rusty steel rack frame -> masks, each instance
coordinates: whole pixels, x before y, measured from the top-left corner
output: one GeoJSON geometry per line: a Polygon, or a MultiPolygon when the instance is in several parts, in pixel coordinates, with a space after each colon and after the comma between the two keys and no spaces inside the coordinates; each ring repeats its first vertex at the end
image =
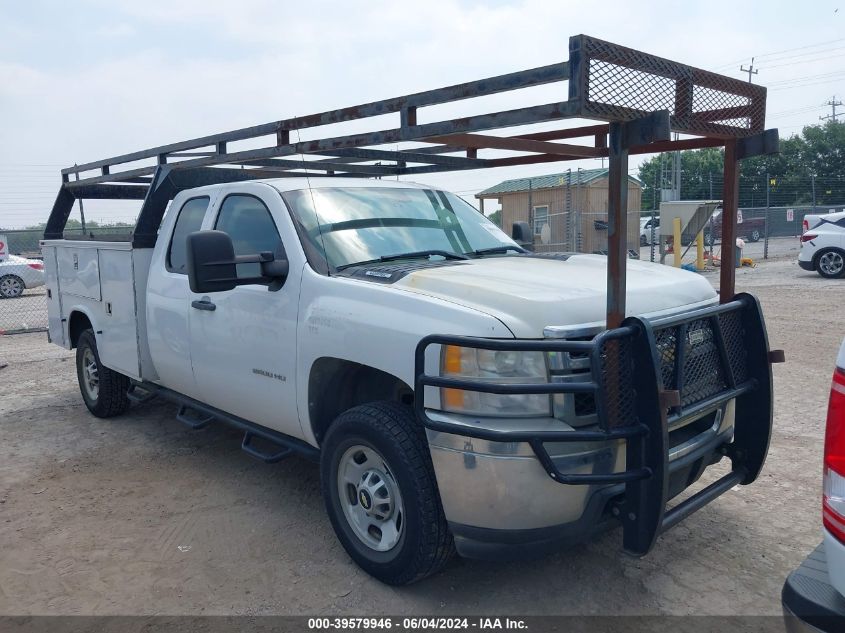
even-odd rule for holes
{"type": "MultiPolygon", "coordinates": [[[[569,39],[569,61],[360,105],[233,130],[64,168],[62,183],[44,233],[44,239],[61,239],[75,199],[144,199],[133,241],[135,247],[151,247],[168,201],[181,189],[217,182],[304,175],[376,177],[420,174],[604,157],[609,157],[607,327],[619,327],[625,315],[626,224],[628,159],[630,155],[709,147],[725,147],[722,242],[730,245],[736,238],[739,164],[743,158],[778,151],[778,130],[765,130],[766,88],[584,35],[569,39]],[[419,109],[563,81],[568,82],[568,98],[556,102],[427,123],[418,122],[419,109]],[[291,132],[375,117],[398,113],[400,126],[381,130],[293,142],[291,132]],[[509,136],[479,133],[573,118],[598,120],[602,123],[573,128],[509,136]],[[265,147],[230,151],[230,143],[271,137],[265,147]],[[493,158],[479,158],[481,149],[511,150],[522,155],[493,158]],[[409,149],[385,149],[381,146],[408,142],[429,144],[409,149]],[[590,138],[591,144],[562,143],[558,141],[590,138]],[[671,141],[671,131],[693,136],[671,141]],[[143,161],[153,162],[137,168],[129,164],[143,161]]],[[[734,296],[734,249],[726,249],[722,257],[720,297],[723,304],[734,296]]]]}

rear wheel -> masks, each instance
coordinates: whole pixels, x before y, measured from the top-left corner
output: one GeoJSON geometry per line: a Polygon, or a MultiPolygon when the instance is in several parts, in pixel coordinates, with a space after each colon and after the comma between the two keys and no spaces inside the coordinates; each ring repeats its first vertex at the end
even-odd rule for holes
{"type": "Polygon", "coordinates": [[[761,234],[759,230],[757,229],[753,229],[755,230],[752,230],[749,236],[749,241],[754,242],[758,242],[761,238],[761,234]]]}
{"type": "Polygon", "coordinates": [[[7,275],[0,278],[0,295],[4,298],[15,298],[21,296],[25,288],[25,284],[21,278],[15,275],[7,275]]]}
{"type": "Polygon", "coordinates": [[[410,584],[438,571],[452,557],[454,546],[442,509],[425,434],[409,407],[393,402],[380,402],[356,407],[341,414],[330,428],[321,448],[321,478],[323,495],[329,516],[337,536],[346,551],[361,568],[383,582],[393,585],[410,584]]]}
{"type": "Polygon", "coordinates": [[[93,330],[87,329],[81,333],[77,343],[76,360],[78,382],[83,399],[90,412],[98,417],[104,418],[116,416],[124,412],[129,408],[130,402],[126,395],[130,385],[129,378],[102,365],[97,348],[96,340],[93,330]]]}
{"type": "Polygon", "coordinates": [[[817,271],[822,277],[829,278],[837,278],[845,276],[845,251],[833,248],[822,249],[816,256],[815,261],[815,267],[817,271]]]}

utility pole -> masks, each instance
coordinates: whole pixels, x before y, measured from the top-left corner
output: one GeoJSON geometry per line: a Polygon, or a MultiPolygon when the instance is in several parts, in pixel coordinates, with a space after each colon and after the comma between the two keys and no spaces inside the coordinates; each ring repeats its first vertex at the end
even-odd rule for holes
{"type": "Polygon", "coordinates": [[[754,57],[752,57],[750,66],[746,69],[742,64],[740,68],[741,72],[745,72],[748,73],[748,82],[752,84],[752,75],[758,74],[758,70],[754,70],[754,57]]]}
{"type": "Polygon", "coordinates": [[[838,116],[842,116],[842,113],[837,113],[836,108],[843,105],[843,101],[837,101],[834,96],[832,99],[824,104],[830,106],[832,110],[831,115],[821,116],[820,115],[819,120],[822,121],[830,119],[836,122],[838,116]]]}
{"type": "Polygon", "coordinates": [[[816,206],[816,195],[815,178],[815,174],[811,174],[812,194],[812,205],[814,209],[816,206]]]}
{"type": "Polygon", "coordinates": [[[766,212],[764,224],[764,259],[768,259],[769,239],[770,205],[770,190],[772,185],[776,185],[777,180],[771,177],[767,170],[766,177],[766,212]]]}

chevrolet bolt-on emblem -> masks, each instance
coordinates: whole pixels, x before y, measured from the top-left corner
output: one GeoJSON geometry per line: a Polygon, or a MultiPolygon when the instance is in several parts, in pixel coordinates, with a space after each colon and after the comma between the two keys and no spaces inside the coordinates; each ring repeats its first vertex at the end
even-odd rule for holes
{"type": "Polygon", "coordinates": [[[359,494],[360,503],[364,509],[369,509],[371,502],[366,492],[362,490],[359,494]]]}

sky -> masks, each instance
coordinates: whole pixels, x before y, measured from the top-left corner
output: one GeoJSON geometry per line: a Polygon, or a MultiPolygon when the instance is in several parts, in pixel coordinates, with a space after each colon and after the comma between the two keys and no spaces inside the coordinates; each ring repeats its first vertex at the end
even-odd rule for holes
{"type": "MultiPolygon", "coordinates": [[[[22,227],[45,221],[60,182],[59,168],[189,138],[541,66],[568,59],[568,36],[583,33],[741,79],[754,56],[754,82],[768,87],[767,127],[778,127],[784,138],[832,111],[824,102],[845,97],[845,4],[842,0],[721,2],[496,0],[485,2],[462,0],[335,2],[325,1],[217,0],[77,0],[73,3],[0,0],[0,228],[22,227]]],[[[602,166],[597,159],[574,162],[436,174],[415,178],[472,199],[474,194],[505,179],[602,166]]],[[[565,99],[565,82],[528,90],[420,110],[420,123],[565,99]]],[[[85,217],[104,222],[132,219],[137,207],[118,203],[90,202],[85,217]]],[[[398,127],[398,115],[324,131],[333,134],[398,127]]],[[[573,121],[535,126],[531,130],[570,127],[573,121]]],[[[318,137],[322,129],[303,130],[301,140],[318,137]]]]}

